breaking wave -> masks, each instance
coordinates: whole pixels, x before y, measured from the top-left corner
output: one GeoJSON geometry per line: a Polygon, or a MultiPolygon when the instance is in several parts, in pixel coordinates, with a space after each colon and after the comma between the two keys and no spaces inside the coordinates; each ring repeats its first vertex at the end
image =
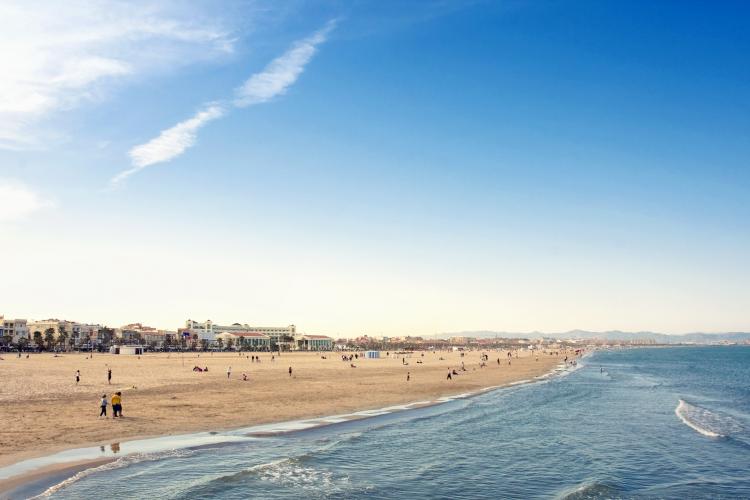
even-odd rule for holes
{"type": "Polygon", "coordinates": [[[721,438],[740,433],[744,429],[741,424],[731,417],[717,412],[713,412],[705,408],[691,404],[681,399],[680,400],[674,412],[680,420],[695,431],[707,437],[721,438]]]}
{"type": "Polygon", "coordinates": [[[124,468],[137,463],[156,461],[168,458],[184,457],[192,455],[193,451],[183,449],[154,453],[148,453],[128,455],[104,464],[79,471],[74,475],[48,488],[43,492],[31,498],[33,499],[46,498],[75,483],[93,474],[124,468]]]}
{"type": "Polygon", "coordinates": [[[610,499],[621,498],[616,488],[607,484],[594,481],[590,481],[581,484],[576,487],[567,490],[557,497],[561,500],[587,500],[610,499]]]}

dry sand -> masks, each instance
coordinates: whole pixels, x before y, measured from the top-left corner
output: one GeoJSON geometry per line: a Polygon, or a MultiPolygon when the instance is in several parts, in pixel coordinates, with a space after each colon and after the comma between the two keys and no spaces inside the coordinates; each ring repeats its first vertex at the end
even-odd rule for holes
{"type": "Polygon", "coordinates": [[[250,363],[251,353],[228,353],[148,354],[140,357],[120,355],[96,354],[89,360],[86,354],[66,354],[56,357],[49,353],[31,354],[29,359],[4,353],[0,365],[0,466],[61,450],[80,446],[110,444],[132,438],[241,427],[257,424],[323,416],[410,402],[465,392],[531,378],[552,370],[567,353],[534,355],[522,351],[508,366],[507,351],[486,351],[490,358],[486,368],[479,368],[480,352],[466,352],[462,359],[459,352],[415,352],[404,367],[401,359],[386,358],[354,361],[356,369],[341,360],[340,353],[307,353],[284,353],[272,363],[271,354],[261,353],[261,363],[250,363]],[[110,397],[116,391],[123,392],[123,419],[99,419],[99,399],[104,392],[110,397]],[[461,373],[452,380],[445,380],[449,367],[461,373]],[[207,373],[192,372],[195,365],[210,368],[207,373]],[[107,384],[107,368],[113,369],[112,385],[107,384]],[[75,370],[81,371],[81,383],[75,384],[75,370]],[[229,365],[232,369],[231,379],[226,377],[229,365]],[[294,369],[291,378],[287,372],[290,366],[294,369]],[[248,381],[242,381],[243,372],[248,375],[248,381]],[[461,371],[462,360],[467,371],[461,371]],[[407,371],[412,375],[407,383],[407,371]]]}

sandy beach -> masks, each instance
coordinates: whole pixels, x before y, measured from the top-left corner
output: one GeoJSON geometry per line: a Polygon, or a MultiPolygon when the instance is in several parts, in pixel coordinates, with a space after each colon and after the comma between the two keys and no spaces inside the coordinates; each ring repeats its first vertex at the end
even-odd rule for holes
{"type": "Polygon", "coordinates": [[[508,351],[486,351],[490,358],[485,367],[480,367],[480,352],[435,352],[415,353],[404,361],[400,358],[363,359],[343,362],[340,353],[284,353],[273,361],[270,353],[260,353],[261,363],[251,362],[252,353],[194,353],[150,354],[139,357],[96,354],[90,360],[87,354],[31,354],[29,358],[3,354],[0,363],[0,418],[5,423],[0,432],[0,466],[65,449],[89,445],[108,445],[129,439],[206,430],[217,430],[375,408],[465,392],[531,378],[550,371],[569,353],[533,355],[522,351],[508,363],[508,351]],[[99,418],[99,398],[105,393],[110,397],[116,391],[123,392],[123,419],[112,419],[110,406],[107,419],[99,418]],[[446,379],[449,368],[457,370],[459,375],[446,379]],[[194,372],[194,366],[208,367],[208,372],[194,372]],[[112,384],[107,384],[107,370],[112,369],[112,384]],[[75,382],[76,370],[80,370],[80,383],[75,382]],[[226,375],[231,365],[231,377],[226,375]]]}

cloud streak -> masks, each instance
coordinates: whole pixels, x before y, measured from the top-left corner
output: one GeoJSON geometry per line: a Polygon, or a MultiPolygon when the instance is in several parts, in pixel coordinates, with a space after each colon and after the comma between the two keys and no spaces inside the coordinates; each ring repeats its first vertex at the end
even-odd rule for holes
{"type": "MultiPolygon", "coordinates": [[[[298,41],[285,53],[272,61],[260,72],[253,75],[240,87],[235,90],[234,107],[242,108],[270,101],[275,97],[284,94],[291,85],[295,83],[317,50],[317,46],[324,42],[330,32],[335,27],[336,21],[329,21],[326,26],[305,39],[298,41]]],[[[205,107],[191,118],[163,131],[155,138],[143,144],[133,147],[129,152],[132,167],[121,172],[111,180],[112,184],[117,184],[128,177],[152,165],[169,161],[179,156],[195,144],[198,130],[206,124],[227,114],[227,109],[222,103],[213,103],[205,107]]]]}
{"type": "Polygon", "coordinates": [[[259,73],[253,75],[240,87],[235,92],[235,99],[234,103],[238,108],[266,102],[283,93],[297,80],[317,50],[317,46],[324,42],[330,32],[335,26],[335,21],[330,21],[324,28],[316,32],[311,36],[295,43],[291,49],[270,63],[259,73]]]}
{"type": "Polygon", "coordinates": [[[128,152],[133,166],[117,175],[111,180],[115,184],[149,166],[168,161],[182,154],[195,143],[198,130],[210,121],[220,118],[226,113],[223,106],[219,104],[210,104],[199,111],[192,117],[179,123],[172,127],[161,132],[159,136],[143,144],[136,146],[128,152]]]}

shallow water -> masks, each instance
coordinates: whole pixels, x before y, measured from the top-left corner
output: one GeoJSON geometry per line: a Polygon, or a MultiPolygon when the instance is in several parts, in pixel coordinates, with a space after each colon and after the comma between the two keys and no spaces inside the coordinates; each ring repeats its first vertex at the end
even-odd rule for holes
{"type": "Polygon", "coordinates": [[[270,438],[259,438],[222,446],[131,456],[86,472],[46,492],[54,498],[206,498],[453,498],[727,498],[750,497],[750,347],[674,348],[599,352],[584,361],[583,367],[567,376],[496,391],[438,406],[270,438]]]}

